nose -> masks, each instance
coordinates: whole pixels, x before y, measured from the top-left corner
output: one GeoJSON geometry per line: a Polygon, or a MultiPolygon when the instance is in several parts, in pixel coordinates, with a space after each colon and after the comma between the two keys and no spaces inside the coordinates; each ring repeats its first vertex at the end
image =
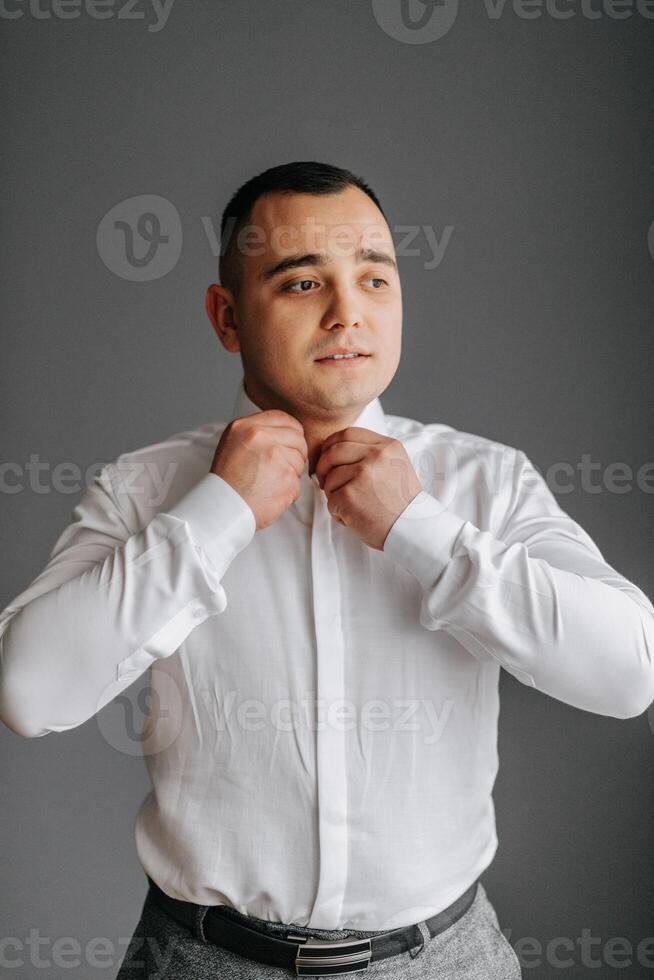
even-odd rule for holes
{"type": "Polygon", "coordinates": [[[334,287],[331,301],[325,314],[323,326],[330,330],[334,327],[356,327],[362,324],[363,317],[354,291],[347,286],[334,287]]]}

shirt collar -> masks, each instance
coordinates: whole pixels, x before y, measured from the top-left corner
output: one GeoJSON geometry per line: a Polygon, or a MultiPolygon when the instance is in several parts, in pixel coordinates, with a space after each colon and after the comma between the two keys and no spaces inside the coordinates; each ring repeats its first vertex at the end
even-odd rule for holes
{"type": "MultiPolygon", "coordinates": [[[[359,415],[351,424],[352,426],[363,427],[387,437],[388,431],[385,414],[378,396],[374,397],[364,408],[359,415]]],[[[262,410],[246,393],[244,385],[244,377],[241,376],[233,406],[232,419],[252,414],[262,410]]],[[[301,479],[305,481],[312,480],[317,484],[317,480],[314,473],[310,479],[308,473],[308,463],[306,463],[301,479]]]]}

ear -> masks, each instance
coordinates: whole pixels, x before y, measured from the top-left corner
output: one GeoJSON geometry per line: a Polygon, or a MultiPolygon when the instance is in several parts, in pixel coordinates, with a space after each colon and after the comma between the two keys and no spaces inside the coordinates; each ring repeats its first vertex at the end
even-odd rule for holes
{"type": "Polygon", "coordinates": [[[207,289],[205,300],[205,306],[207,314],[218,337],[225,349],[231,352],[240,352],[240,347],[237,331],[236,316],[236,305],[233,295],[230,290],[218,284],[212,283],[207,289]]]}

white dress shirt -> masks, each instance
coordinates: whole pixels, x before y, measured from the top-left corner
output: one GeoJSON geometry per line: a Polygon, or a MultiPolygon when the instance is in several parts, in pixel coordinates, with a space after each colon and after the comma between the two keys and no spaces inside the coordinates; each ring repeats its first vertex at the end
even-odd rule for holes
{"type": "MultiPolygon", "coordinates": [[[[643,592],[606,563],[590,536],[563,511],[523,451],[444,425],[386,414],[375,398],[353,423],[402,441],[424,488],[397,518],[379,552],[329,515],[326,496],[305,465],[300,496],[274,524],[258,531],[249,505],[228,483],[208,470],[225,422],[213,422],[119,457],[107,465],[73,511],[74,520],[61,534],[42,573],[0,615],[0,717],[17,733],[30,737],[72,729],[91,717],[150,667],[152,698],[143,736],[152,788],[138,811],[134,832],[141,866],[169,896],[208,905],[223,904],[259,918],[325,929],[390,929],[419,921],[447,907],[491,864],[497,847],[492,791],[498,769],[497,738],[499,667],[525,684],[587,711],[624,719],[644,712],[654,697],[654,608],[643,592]]],[[[232,418],[258,412],[240,382],[232,418]]]]}

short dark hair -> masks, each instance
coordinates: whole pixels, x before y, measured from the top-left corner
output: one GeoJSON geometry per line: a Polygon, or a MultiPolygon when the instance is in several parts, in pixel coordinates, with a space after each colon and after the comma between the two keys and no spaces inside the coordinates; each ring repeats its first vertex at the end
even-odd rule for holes
{"type": "Polygon", "coordinates": [[[221,245],[219,263],[219,275],[221,283],[237,297],[242,284],[242,267],[237,245],[239,232],[249,220],[256,201],[263,195],[271,192],[317,194],[337,193],[350,185],[359,188],[374,202],[386,221],[382,207],[375,193],[365,181],[348,170],[316,161],[295,161],[270,168],[251,178],[236,191],[224,209],[221,222],[221,245]]]}

